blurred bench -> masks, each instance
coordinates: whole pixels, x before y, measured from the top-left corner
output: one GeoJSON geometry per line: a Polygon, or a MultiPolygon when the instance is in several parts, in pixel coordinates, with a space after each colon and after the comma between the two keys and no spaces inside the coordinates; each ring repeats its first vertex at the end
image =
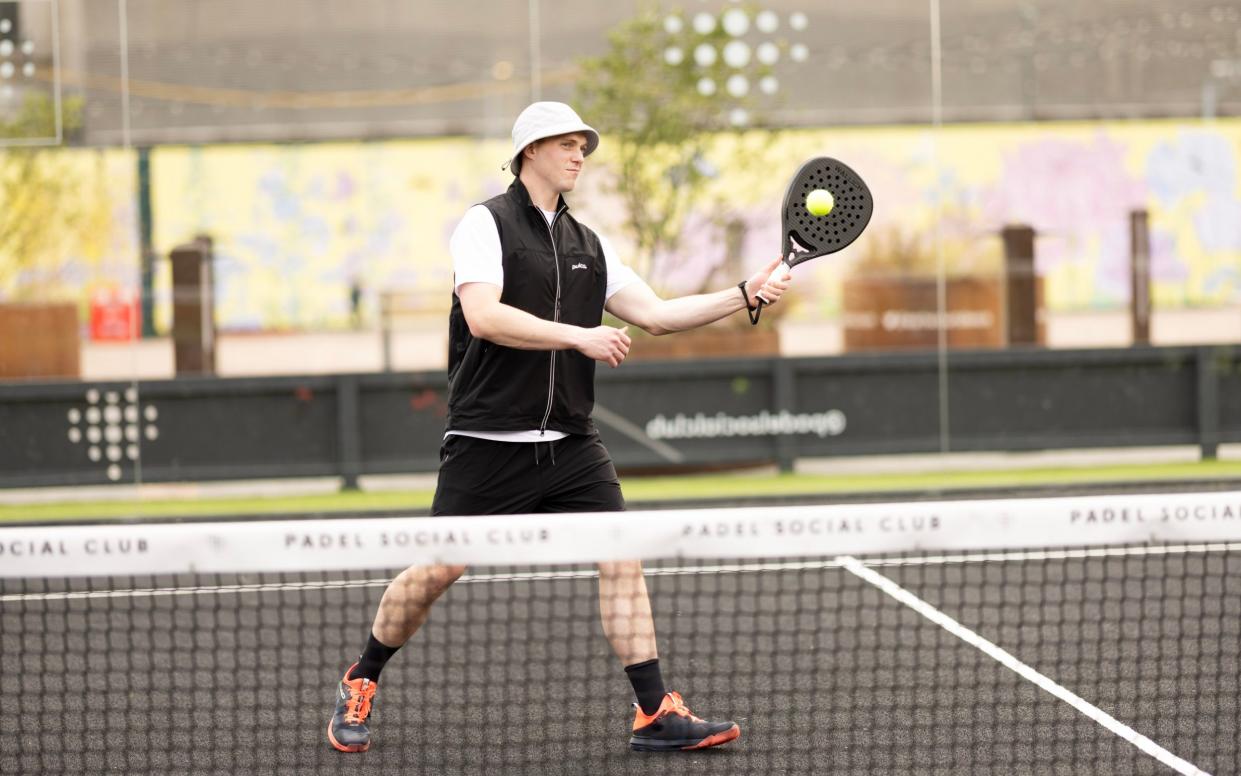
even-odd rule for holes
{"type": "Polygon", "coordinates": [[[381,331],[383,368],[385,372],[393,370],[393,331],[431,326],[446,326],[450,305],[451,295],[443,291],[409,290],[392,290],[379,292],[379,326],[381,331]]]}

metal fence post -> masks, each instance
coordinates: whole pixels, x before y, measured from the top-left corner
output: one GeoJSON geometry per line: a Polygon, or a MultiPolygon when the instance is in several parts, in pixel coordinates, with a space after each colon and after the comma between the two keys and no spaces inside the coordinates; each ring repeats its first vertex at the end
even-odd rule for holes
{"type": "Polygon", "coordinates": [[[1215,460],[1218,454],[1220,413],[1219,408],[1219,382],[1216,367],[1217,349],[1206,347],[1196,348],[1197,374],[1197,416],[1199,445],[1202,460],[1215,460]]]}
{"type": "Polygon", "coordinates": [[[359,486],[359,477],[362,468],[361,455],[361,438],[359,416],[359,386],[357,377],[353,375],[340,375],[336,381],[337,429],[337,457],[338,471],[342,479],[342,490],[357,490],[359,486]]]}
{"type": "Polygon", "coordinates": [[[1150,345],[1151,291],[1150,281],[1151,276],[1149,218],[1147,210],[1136,210],[1129,213],[1131,255],[1130,278],[1131,297],[1130,306],[1130,325],[1133,345],[1150,345]]]}
{"type": "Polygon", "coordinates": [[[382,354],[382,371],[391,372],[393,368],[392,353],[391,308],[391,299],[388,293],[380,293],[380,323],[382,354]]]}
{"type": "MultiPolygon", "coordinates": [[[[796,373],[792,362],[786,359],[777,357],[772,360],[773,372],[773,395],[776,411],[786,410],[790,412],[796,412],[796,373]]],[[[793,471],[797,455],[797,440],[794,434],[778,434],[776,438],[776,454],[779,471],[787,473],[793,471]]]]}

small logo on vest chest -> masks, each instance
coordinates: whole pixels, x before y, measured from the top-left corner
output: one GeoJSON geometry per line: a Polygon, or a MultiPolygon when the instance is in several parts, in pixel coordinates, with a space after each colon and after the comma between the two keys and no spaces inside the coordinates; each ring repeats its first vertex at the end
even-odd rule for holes
{"type": "Polygon", "coordinates": [[[584,263],[576,263],[571,266],[571,270],[588,269],[588,266],[584,263]]]}

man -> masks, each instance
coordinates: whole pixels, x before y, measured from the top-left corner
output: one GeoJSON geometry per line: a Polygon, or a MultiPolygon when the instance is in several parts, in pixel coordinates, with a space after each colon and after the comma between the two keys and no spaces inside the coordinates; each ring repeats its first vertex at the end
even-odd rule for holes
{"type": "MultiPolygon", "coordinates": [[[[599,145],[599,136],[565,103],[536,102],[519,114],[513,129],[514,155],[509,163],[517,178],[508,191],[468,210],[450,240],[456,290],[450,315],[449,411],[432,514],[459,515],[621,511],[625,506],[614,466],[591,421],[595,361],[619,367],[631,347],[626,329],[600,325],[603,311],[656,335],[694,328],[757,305],[757,294],[774,303],[786,289],[789,276],[766,283],[779,257],[735,288],[663,301],[619,259],[609,242],[576,221],[561,195],[573,191],[586,159],[599,145]]],[[[640,562],[599,564],[600,609],[604,631],[632,684],[637,701],[630,746],[639,750],[695,749],[723,744],[740,736],[735,722],[708,722],[691,714],[677,693],[665,691],[658,660],[653,619],[640,562]]],[[[333,746],[345,752],[366,751],[371,740],[367,722],[382,667],[426,620],[431,605],[464,571],[464,567],[436,566],[407,568],[387,587],[361,657],[345,672],[327,734],[333,746]]]]}

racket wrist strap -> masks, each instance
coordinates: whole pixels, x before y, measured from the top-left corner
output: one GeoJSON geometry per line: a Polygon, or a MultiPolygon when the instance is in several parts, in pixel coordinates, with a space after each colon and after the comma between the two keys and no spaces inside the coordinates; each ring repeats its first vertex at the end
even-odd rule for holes
{"type": "Polygon", "coordinates": [[[747,313],[750,321],[752,325],[757,325],[761,314],[762,304],[760,303],[752,306],[750,298],[746,288],[748,281],[742,281],[738,286],[744,301],[747,313]]]}

